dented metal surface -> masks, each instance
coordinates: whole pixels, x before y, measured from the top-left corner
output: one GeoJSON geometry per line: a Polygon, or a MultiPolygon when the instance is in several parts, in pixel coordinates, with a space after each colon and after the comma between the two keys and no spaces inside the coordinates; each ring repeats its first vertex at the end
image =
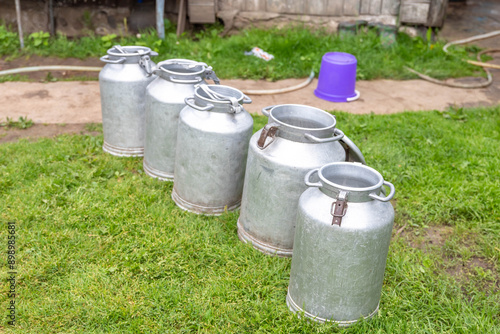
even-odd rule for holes
{"type": "Polygon", "coordinates": [[[155,65],[148,57],[157,54],[146,47],[138,46],[115,46],[107,51],[107,55],[100,58],[106,64],[99,74],[99,80],[104,141],[103,149],[108,153],[119,156],[142,156],[144,151],[145,123],[145,93],[147,85],[156,77],[145,71],[139,63],[147,63],[150,68],[155,65]]]}
{"type": "Polygon", "coordinates": [[[336,128],[336,121],[334,116],[320,109],[302,105],[279,105],[263,109],[263,113],[269,117],[267,126],[253,135],[250,141],[244,189],[238,226],[238,236],[244,242],[250,242],[256,249],[268,254],[288,257],[292,255],[297,204],[301,193],[307,189],[303,179],[307,172],[330,162],[346,160],[345,150],[339,142],[345,135],[336,128]]]}
{"type": "Polygon", "coordinates": [[[240,104],[248,103],[252,101],[238,90],[227,86],[219,85],[199,85],[195,90],[194,96],[186,99],[187,106],[180,112],[177,136],[177,144],[175,161],[174,186],[172,197],[176,204],[181,208],[192,212],[210,215],[217,215],[238,208],[240,204],[244,178],[249,139],[252,133],[253,120],[249,113],[240,104]]]}
{"type": "Polygon", "coordinates": [[[158,77],[146,88],[146,131],[143,166],[146,174],[161,180],[172,180],[174,176],[175,158],[175,153],[177,137],[178,118],[181,111],[186,105],[185,98],[194,95],[195,85],[205,83],[206,77],[219,81],[210,67],[203,63],[185,59],[171,59],[159,63],[154,72],[158,77]]]}
{"type": "Polygon", "coordinates": [[[287,300],[289,309],[321,322],[332,321],[344,326],[352,324],[362,318],[369,318],[376,314],[379,305],[384,274],[394,218],[394,209],[388,201],[394,196],[395,191],[393,185],[383,179],[377,171],[371,168],[357,163],[341,162],[328,164],[307,174],[306,182],[310,187],[300,196],[296,221],[296,231],[287,300]],[[339,212],[342,217],[341,224],[332,224],[332,206],[339,202],[339,197],[347,202],[348,207],[339,212]],[[389,195],[384,196],[382,190],[385,185],[391,189],[389,195]],[[318,172],[318,182],[309,181],[318,172]]]}

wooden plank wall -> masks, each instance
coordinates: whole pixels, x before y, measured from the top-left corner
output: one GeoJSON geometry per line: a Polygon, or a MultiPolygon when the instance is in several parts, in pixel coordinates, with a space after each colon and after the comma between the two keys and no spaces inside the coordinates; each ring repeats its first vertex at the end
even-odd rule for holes
{"type": "Polygon", "coordinates": [[[426,24],[428,15],[429,14],[430,4],[431,0],[402,0],[400,14],[400,22],[418,24],[426,24]]]}
{"type": "Polygon", "coordinates": [[[224,0],[225,7],[229,7],[241,11],[253,11],[289,14],[323,15],[338,16],[376,15],[398,15],[400,4],[402,0],[245,0],[224,0]]]}
{"type": "Polygon", "coordinates": [[[427,19],[427,26],[435,27],[439,27],[443,25],[446,9],[448,5],[448,0],[432,0],[430,5],[429,12],[427,19]]]}

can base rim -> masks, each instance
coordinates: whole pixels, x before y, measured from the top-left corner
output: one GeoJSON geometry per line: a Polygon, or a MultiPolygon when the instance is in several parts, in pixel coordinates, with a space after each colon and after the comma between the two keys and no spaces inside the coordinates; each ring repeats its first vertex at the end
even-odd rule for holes
{"type": "Polygon", "coordinates": [[[174,176],[173,172],[172,174],[165,172],[159,170],[153,167],[144,159],[143,164],[144,173],[151,177],[164,181],[172,181],[174,180],[174,176]]]}
{"type": "Polygon", "coordinates": [[[176,191],[174,183],[174,188],[173,188],[171,197],[178,207],[183,210],[191,212],[197,214],[211,215],[216,216],[220,215],[227,211],[233,211],[239,208],[242,200],[238,200],[236,203],[232,203],[228,205],[224,206],[211,207],[207,207],[195,204],[187,201],[181,198],[176,191]]]}
{"type": "Polygon", "coordinates": [[[267,255],[283,257],[292,257],[293,249],[287,249],[273,246],[265,243],[261,241],[244,230],[243,225],[239,217],[237,223],[237,228],[238,236],[241,241],[245,243],[251,243],[254,248],[259,251],[267,255]]]}
{"type": "Polygon", "coordinates": [[[103,146],[104,147],[102,147],[104,151],[111,154],[115,156],[126,157],[140,157],[144,155],[144,148],[142,147],[128,148],[124,147],[120,147],[112,145],[104,141],[103,146]]]}
{"type": "MultiPolygon", "coordinates": [[[[290,311],[294,313],[298,314],[299,318],[302,313],[305,317],[317,322],[324,323],[335,323],[342,327],[346,327],[354,324],[359,321],[359,318],[355,320],[346,321],[334,320],[323,318],[316,316],[304,310],[295,303],[291,296],[289,289],[288,290],[286,300],[287,305],[290,311]]],[[[362,317],[362,318],[367,320],[375,316],[379,309],[380,304],[377,304],[376,308],[373,312],[366,316],[362,317]]]]}

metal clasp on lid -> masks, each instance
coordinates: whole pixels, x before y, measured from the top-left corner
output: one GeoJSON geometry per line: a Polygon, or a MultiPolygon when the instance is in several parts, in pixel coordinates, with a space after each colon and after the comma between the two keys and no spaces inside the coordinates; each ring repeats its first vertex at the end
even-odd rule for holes
{"type": "Polygon", "coordinates": [[[148,55],[143,55],[139,60],[139,64],[142,69],[146,72],[147,76],[148,77],[152,75],[153,75],[155,69],[154,66],[155,65],[154,62],[153,63],[148,55]]]}
{"type": "Polygon", "coordinates": [[[347,208],[347,192],[343,191],[340,191],[336,201],[332,203],[331,212],[332,217],[333,215],[332,225],[336,225],[341,226],[342,219],[345,215],[347,208]]]}
{"type": "Polygon", "coordinates": [[[209,79],[213,80],[216,85],[218,85],[220,84],[220,80],[219,79],[216,75],[211,66],[207,67],[204,73],[204,75],[205,79],[209,79]]]}

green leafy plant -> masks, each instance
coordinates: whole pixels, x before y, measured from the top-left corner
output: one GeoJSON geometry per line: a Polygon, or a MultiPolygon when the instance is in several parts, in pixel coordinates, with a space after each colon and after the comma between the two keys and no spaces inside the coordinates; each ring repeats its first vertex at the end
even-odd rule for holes
{"type": "Polygon", "coordinates": [[[25,129],[32,127],[34,125],[33,121],[26,116],[26,117],[20,116],[17,121],[15,121],[11,118],[10,117],[6,117],[6,122],[4,122],[0,123],[0,126],[8,128],[12,128],[25,129]]]}
{"type": "Polygon", "coordinates": [[[0,53],[4,53],[8,55],[10,54],[11,55],[16,52],[20,45],[19,42],[18,35],[15,33],[8,30],[6,26],[0,25],[0,49],[0,53]]]}
{"type": "Polygon", "coordinates": [[[47,46],[49,45],[49,41],[50,35],[48,32],[38,31],[40,32],[35,32],[29,35],[28,38],[30,41],[32,46],[37,47],[43,46],[47,46]]]}
{"type": "Polygon", "coordinates": [[[440,112],[443,116],[444,118],[448,119],[462,122],[466,122],[467,120],[467,114],[462,107],[451,106],[446,110],[442,112],[440,112]]]}
{"type": "Polygon", "coordinates": [[[114,44],[113,42],[117,37],[117,35],[115,34],[109,34],[111,35],[106,35],[101,37],[102,44],[105,48],[109,48],[114,44]]]}

